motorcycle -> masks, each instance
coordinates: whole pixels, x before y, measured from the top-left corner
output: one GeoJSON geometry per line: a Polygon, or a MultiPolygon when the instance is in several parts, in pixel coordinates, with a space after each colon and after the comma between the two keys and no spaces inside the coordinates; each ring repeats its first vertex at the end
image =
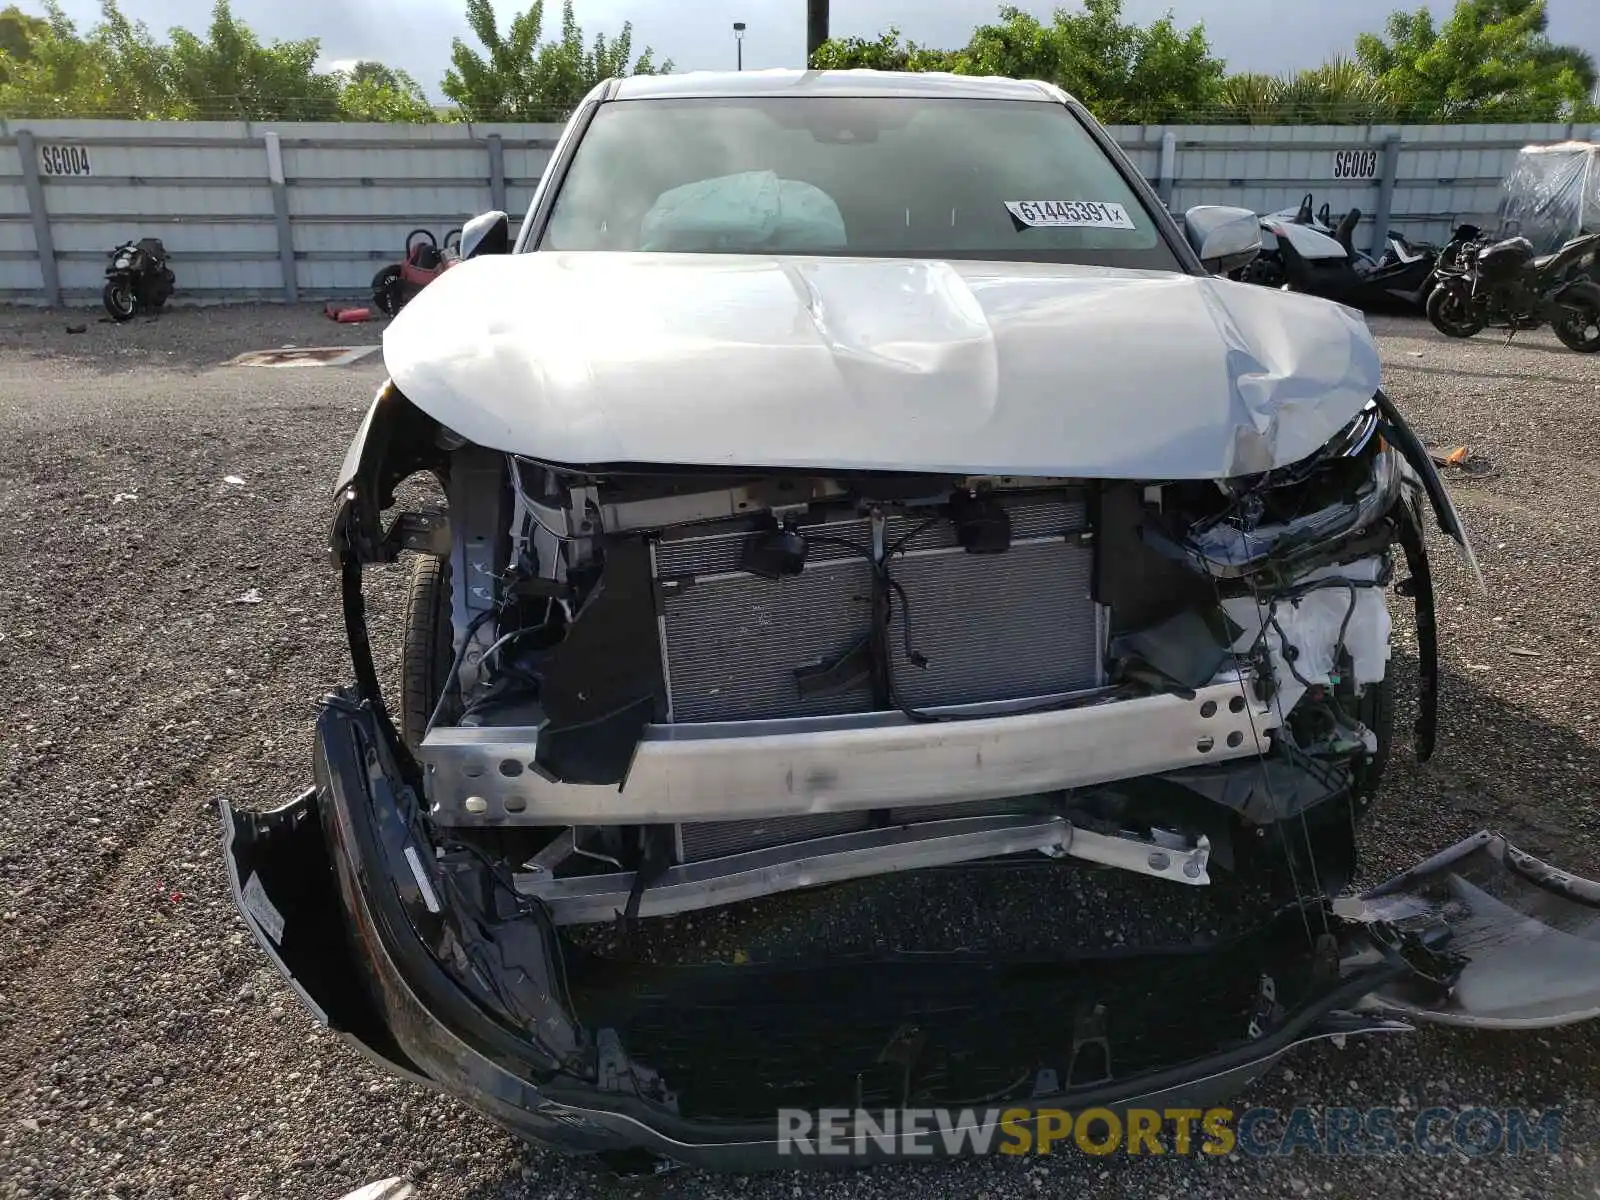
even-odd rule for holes
{"type": "Polygon", "coordinates": [[[1333,226],[1327,203],[1313,215],[1311,194],[1305,195],[1298,209],[1281,211],[1262,218],[1262,250],[1236,277],[1243,281],[1321,296],[1361,309],[1416,309],[1423,306],[1431,288],[1438,251],[1431,245],[1411,242],[1396,231],[1387,233],[1384,253],[1376,259],[1356,249],[1352,238],[1362,216],[1361,209],[1352,209],[1333,226]]]}
{"type": "Polygon", "coordinates": [[[1439,252],[1435,265],[1435,272],[1440,273],[1458,270],[1461,256],[1469,247],[1480,246],[1485,237],[1484,231],[1478,226],[1470,224],[1461,224],[1453,230],[1450,241],[1439,252]]]}
{"type": "Polygon", "coordinates": [[[108,254],[111,261],[105,272],[107,280],[102,293],[103,305],[114,321],[125,322],[141,311],[157,312],[175,291],[175,275],[168,265],[168,256],[161,239],[143,238],[121,244],[108,254]]]}
{"type": "Polygon", "coordinates": [[[1576,237],[1551,255],[1537,256],[1529,239],[1518,235],[1489,243],[1482,239],[1463,241],[1449,261],[1442,256],[1436,271],[1436,285],[1425,306],[1429,321],[1441,332],[1453,338],[1469,338],[1487,327],[1506,328],[1513,334],[1548,322],[1559,340],[1568,348],[1581,353],[1600,353],[1600,287],[1589,277],[1600,249],[1600,232],[1576,237]]]}

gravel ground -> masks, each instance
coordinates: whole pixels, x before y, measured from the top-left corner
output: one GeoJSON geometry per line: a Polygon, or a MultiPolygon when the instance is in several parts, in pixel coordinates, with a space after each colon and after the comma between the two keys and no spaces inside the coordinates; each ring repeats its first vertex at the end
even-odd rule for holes
{"type": "MultiPolygon", "coordinates": [[[[687,1171],[631,1182],[527,1149],[461,1106],[381,1076],[317,1028],[248,938],[226,895],[214,805],[221,795],[258,808],[281,802],[307,777],[313,702],[349,674],[324,550],[330,480],[382,368],[375,356],[351,368],[272,370],[221,365],[248,348],[375,342],[376,327],[330,325],[311,309],[191,309],[117,328],[88,316],[0,310],[0,664],[14,694],[0,767],[0,1197],[334,1197],[371,1179],[407,1174],[425,1197],[752,1196],[885,1200],[933,1195],[1002,1200],[1058,1192],[1090,1196],[1600,1196],[1600,1025],[1513,1036],[1439,1031],[1301,1050],[1239,1100],[1241,1105],[1558,1106],[1565,1112],[1563,1152],[1510,1158],[1053,1159],[894,1167],[843,1176],[723,1178],[687,1171]]],[[[1472,529],[1491,594],[1479,597],[1442,547],[1436,547],[1445,647],[1441,752],[1423,768],[1400,746],[1363,848],[1368,881],[1486,825],[1572,869],[1600,877],[1600,726],[1592,698],[1600,670],[1593,496],[1600,483],[1600,361],[1572,356],[1545,335],[1448,343],[1419,322],[1378,321],[1389,389],[1430,442],[1468,445],[1489,470],[1456,473],[1456,497],[1472,529]]],[[[379,631],[399,618],[398,577],[377,586],[372,604],[379,631]]],[[[1404,670],[1410,632],[1402,617],[1397,651],[1404,670]]],[[[1076,899],[1103,902],[1100,875],[1076,899]]],[[[962,921],[961,905],[945,902],[939,921],[962,921]]]]}

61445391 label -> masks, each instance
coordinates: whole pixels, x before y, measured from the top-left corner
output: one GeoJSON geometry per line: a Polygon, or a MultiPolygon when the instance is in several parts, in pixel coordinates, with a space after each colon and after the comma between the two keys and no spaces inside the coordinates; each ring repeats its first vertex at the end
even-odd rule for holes
{"type": "Polygon", "coordinates": [[[1020,225],[1037,228],[1095,228],[1133,230],[1135,226],[1123,205],[1117,203],[1075,200],[1071,201],[1050,200],[1005,201],[1006,208],[1020,225]]]}

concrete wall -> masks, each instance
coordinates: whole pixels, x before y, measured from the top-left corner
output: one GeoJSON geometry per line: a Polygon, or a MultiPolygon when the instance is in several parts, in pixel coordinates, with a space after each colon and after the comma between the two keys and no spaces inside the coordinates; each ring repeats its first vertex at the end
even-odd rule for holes
{"type": "Polygon", "coordinates": [[[1514,125],[1268,126],[1117,126],[1111,132],[1177,212],[1193,204],[1233,204],[1268,213],[1296,205],[1306,192],[1313,193],[1318,207],[1326,200],[1336,216],[1358,206],[1367,217],[1357,231],[1357,245],[1381,246],[1384,232],[1378,227],[1387,207],[1387,224],[1415,240],[1445,241],[1459,218],[1490,218],[1498,206],[1500,186],[1519,148],[1529,144],[1600,138],[1600,124],[1520,124],[1514,125]],[[1164,144],[1171,167],[1163,176],[1162,161],[1164,144]]]}
{"type": "MultiPolygon", "coordinates": [[[[425,226],[440,237],[475,213],[502,206],[516,217],[525,210],[561,129],[556,125],[384,125],[0,120],[0,300],[84,302],[99,296],[107,253],[119,240],[160,236],[173,256],[183,301],[248,298],[299,299],[364,295],[376,269],[396,259],[408,231],[425,226]]],[[[1116,126],[1112,132],[1176,212],[1196,203],[1240,204],[1265,213],[1293,205],[1308,191],[1338,214],[1356,206],[1369,216],[1357,239],[1376,244],[1386,223],[1415,238],[1443,240],[1458,217],[1484,217],[1495,210],[1499,185],[1518,147],[1531,143],[1600,136],[1600,126],[1545,125],[1465,126],[1116,126]]]]}
{"type": "Polygon", "coordinates": [[[98,298],[108,251],[121,240],[159,236],[171,253],[183,300],[250,298],[286,299],[362,295],[379,267],[396,261],[408,232],[424,226],[441,238],[466,218],[492,207],[525,210],[562,127],[555,125],[443,125],[406,127],[355,124],[171,123],[30,120],[0,123],[0,299],[44,300],[52,289],[37,252],[40,223],[29,205],[30,191],[44,206],[60,295],[69,303],[98,298]],[[273,161],[281,162],[281,180],[274,180],[273,161]]]}

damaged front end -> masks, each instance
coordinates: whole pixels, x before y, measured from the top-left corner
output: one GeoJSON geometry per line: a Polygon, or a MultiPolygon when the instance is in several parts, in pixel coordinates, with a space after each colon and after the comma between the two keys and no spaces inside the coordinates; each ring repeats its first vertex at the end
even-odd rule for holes
{"type": "Polygon", "coordinates": [[[1590,1016],[1600,999],[1600,892],[1482,834],[1363,897],[1342,897],[1392,737],[1388,588],[1416,604],[1420,682],[1416,753],[1433,751],[1438,653],[1422,514],[1428,508],[1471,561],[1464,533],[1426,453],[1382,394],[1312,458],[1266,475],[1221,481],[1024,478],[559,466],[470,445],[388,388],[381,393],[343,470],[334,538],[357,682],[322,707],[313,788],[273,814],[225,813],[234,886],[253,932],[321,1019],[393,1071],[460,1096],[526,1137],[580,1152],[632,1151],[728,1169],[795,1166],[778,1145],[778,1108],[1123,1107],[1220,1100],[1307,1039],[1404,1028],[1410,1018],[1490,1025],[1554,1024],[1590,1016]],[[917,933],[918,882],[1004,908],[1006,890],[1053,898],[1074,861],[1108,867],[1143,895],[1219,896],[1234,917],[1217,937],[1097,938],[1112,915],[1045,904],[1046,921],[1089,936],[1040,939],[1007,914],[1015,936],[917,933]],[[380,692],[364,619],[361,572],[409,549],[430,558],[432,629],[411,630],[397,718],[380,692]],[[837,949],[776,934],[815,920],[825,896],[887,922],[837,949]],[[386,517],[399,482],[420,471],[441,480],[449,508],[386,517]]]}

